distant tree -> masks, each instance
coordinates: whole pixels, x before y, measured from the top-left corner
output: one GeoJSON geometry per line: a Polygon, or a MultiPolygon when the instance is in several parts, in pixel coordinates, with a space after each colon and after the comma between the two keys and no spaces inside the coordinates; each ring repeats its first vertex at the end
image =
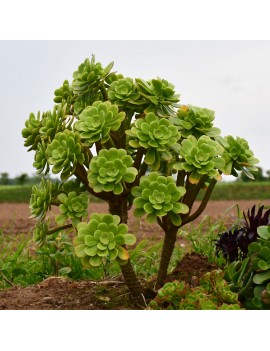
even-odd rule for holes
{"type": "Polygon", "coordinates": [[[9,183],[9,174],[7,172],[4,172],[0,173],[0,184],[3,185],[8,185],[9,183]]]}
{"type": "Polygon", "coordinates": [[[22,173],[22,174],[15,178],[16,184],[20,185],[24,185],[28,180],[29,178],[27,174],[26,173],[22,173]]]}
{"type": "Polygon", "coordinates": [[[266,172],[267,176],[267,180],[270,180],[270,170],[267,170],[266,172]]]}
{"type": "MultiPolygon", "coordinates": [[[[263,174],[263,169],[261,167],[257,167],[258,169],[258,171],[254,172],[251,171],[250,173],[252,174],[255,180],[256,181],[261,182],[269,180],[270,172],[269,170],[268,172],[267,170],[267,175],[269,173],[268,177],[265,177],[263,174]]],[[[239,176],[238,181],[243,182],[249,182],[253,180],[249,178],[248,178],[244,172],[242,171],[240,174],[240,178],[239,176]]]]}

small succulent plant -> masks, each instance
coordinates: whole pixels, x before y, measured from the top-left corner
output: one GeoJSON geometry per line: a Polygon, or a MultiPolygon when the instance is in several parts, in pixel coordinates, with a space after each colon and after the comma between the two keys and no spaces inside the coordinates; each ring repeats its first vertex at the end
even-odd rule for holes
{"type": "Polygon", "coordinates": [[[118,112],[118,107],[115,105],[113,105],[108,101],[105,102],[97,101],[91,106],[89,106],[83,110],[79,117],[79,120],[75,123],[75,127],[79,132],[81,138],[86,145],[91,146],[98,140],[102,139],[102,143],[108,142],[110,130],[117,131],[125,117],[125,112],[118,112]]]}
{"type": "Polygon", "coordinates": [[[48,159],[48,163],[53,166],[51,171],[55,174],[61,173],[61,179],[66,180],[74,173],[76,164],[77,163],[83,164],[84,160],[84,156],[82,152],[82,148],[80,140],[79,134],[75,132],[75,133],[66,129],[65,131],[57,134],[52,142],[47,146],[46,152],[48,159]]]}
{"type": "Polygon", "coordinates": [[[40,221],[36,223],[33,233],[33,238],[37,245],[41,247],[42,246],[45,244],[47,236],[49,235],[49,222],[47,221],[40,221]]]}
{"type": "Polygon", "coordinates": [[[224,277],[228,282],[231,290],[237,292],[240,300],[247,309],[270,309],[270,226],[261,226],[257,229],[259,237],[257,241],[249,244],[247,257],[242,261],[235,261],[226,266],[224,270],[225,274],[224,277]]]}
{"type": "Polygon", "coordinates": [[[38,143],[36,152],[35,153],[33,166],[36,168],[38,174],[42,173],[45,169],[45,175],[49,172],[50,168],[49,163],[48,165],[47,153],[46,155],[47,144],[43,141],[38,143]]]}
{"type": "Polygon", "coordinates": [[[74,227],[83,219],[87,217],[88,213],[88,201],[89,197],[86,192],[77,195],[75,191],[71,191],[66,196],[63,192],[57,196],[61,203],[59,207],[61,214],[56,217],[56,222],[61,225],[63,225],[70,218],[74,227]]]}
{"type": "Polygon", "coordinates": [[[121,78],[123,79],[116,80],[112,82],[108,90],[108,96],[111,102],[119,106],[123,106],[128,107],[136,105],[139,103],[138,100],[140,96],[140,94],[136,86],[131,78],[121,78]]]}
{"type": "Polygon", "coordinates": [[[72,88],[75,95],[79,95],[85,93],[86,91],[97,87],[102,80],[106,78],[110,72],[110,71],[113,66],[113,62],[110,63],[104,70],[100,62],[95,63],[95,56],[92,56],[91,62],[88,58],[83,62],[73,74],[72,88]]]}
{"type": "Polygon", "coordinates": [[[145,161],[153,170],[158,170],[160,165],[160,159],[159,154],[165,153],[168,154],[169,149],[175,145],[180,138],[180,134],[175,126],[168,120],[164,118],[160,118],[151,112],[146,114],[145,118],[140,118],[136,120],[130,130],[127,130],[126,133],[131,138],[128,144],[134,148],[138,148],[142,147],[147,150],[145,161]]]}
{"type": "Polygon", "coordinates": [[[220,137],[217,137],[218,142],[223,146],[224,150],[222,157],[224,158],[225,162],[225,166],[221,170],[227,175],[232,175],[236,177],[238,176],[237,171],[243,171],[249,178],[254,179],[254,178],[251,172],[259,170],[254,166],[260,161],[256,158],[255,158],[253,153],[250,149],[248,143],[245,139],[237,137],[236,139],[231,136],[228,136],[224,138],[220,137]]]}
{"type": "Polygon", "coordinates": [[[136,168],[132,167],[133,161],[132,157],[127,154],[126,150],[122,149],[110,148],[109,150],[105,149],[100,150],[97,156],[93,157],[90,163],[88,174],[88,180],[90,185],[96,193],[103,191],[109,192],[110,191],[117,195],[122,193],[124,189],[125,183],[132,183],[135,179],[138,172],[136,168]]]}
{"type": "Polygon", "coordinates": [[[39,186],[34,185],[32,188],[32,193],[30,199],[30,206],[31,218],[37,218],[41,220],[45,220],[44,219],[48,210],[50,210],[52,202],[57,195],[58,191],[58,183],[52,183],[50,180],[42,178],[41,182],[39,186]]]}
{"type": "Polygon", "coordinates": [[[213,126],[213,121],[215,117],[214,111],[209,109],[205,108],[196,107],[191,105],[182,105],[179,109],[176,117],[171,117],[170,119],[174,125],[176,125],[181,134],[182,137],[186,138],[190,135],[193,135],[197,140],[201,135],[206,135],[210,137],[215,137],[219,135],[221,131],[217,128],[213,126]]]}
{"type": "Polygon", "coordinates": [[[177,226],[181,224],[181,219],[179,214],[188,212],[189,208],[178,200],[185,194],[186,190],[184,187],[177,187],[174,178],[171,176],[165,177],[156,172],[151,172],[148,176],[144,176],[141,178],[139,186],[132,188],[132,194],[135,198],[134,203],[135,208],[134,213],[135,217],[140,217],[147,213],[146,219],[148,223],[152,223],[156,221],[157,217],[162,217],[168,214],[172,222],[177,226]]]}
{"type": "Polygon", "coordinates": [[[54,97],[54,102],[57,103],[61,103],[65,102],[69,104],[74,98],[73,92],[72,88],[69,83],[68,80],[65,80],[62,86],[54,91],[55,99],[54,97]]]}
{"type": "Polygon", "coordinates": [[[232,228],[225,232],[221,233],[215,243],[216,247],[216,251],[217,257],[221,251],[224,258],[231,262],[239,260],[243,260],[247,256],[249,244],[250,244],[258,239],[258,235],[257,231],[258,227],[269,224],[270,214],[270,210],[268,210],[263,213],[265,207],[261,205],[256,213],[256,206],[254,205],[251,210],[248,210],[247,214],[243,211],[244,224],[240,227],[232,228]]]}
{"type": "Polygon", "coordinates": [[[25,123],[25,127],[22,131],[22,137],[26,139],[24,143],[25,148],[30,146],[31,147],[27,150],[29,151],[38,149],[37,148],[37,146],[41,139],[40,134],[40,130],[39,132],[41,125],[40,113],[39,111],[36,117],[34,113],[30,113],[28,120],[27,119],[25,123]]]}
{"type": "Polygon", "coordinates": [[[177,104],[179,101],[179,94],[175,94],[174,87],[172,84],[165,80],[160,78],[156,78],[158,79],[153,79],[149,81],[145,81],[142,79],[136,79],[141,96],[145,99],[148,105],[145,112],[153,112],[159,115],[164,116],[174,115],[174,108],[179,106],[177,104]]]}
{"type": "Polygon", "coordinates": [[[42,119],[41,126],[39,131],[41,135],[41,139],[43,140],[47,140],[50,142],[52,141],[57,133],[62,131],[63,127],[62,128],[62,123],[64,119],[64,110],[60,107],[62,106],[55,106],[52,112],[50,111],[47,112],[43,114],[42,119]]]}
{"type": "Polygon", "coordinates": [[[224,161],[222,157],[218,157],[222,152],[222,150],[216,141],[212,140],[209,136],[201,136],[198,140],[191,134],[188,138],[183,140],[181,144],[180,153],[183,159],[181,161],[174,164],[173,168],[177,170],[183,170],[190,173],[189,180],[190,183],[194,184],[198,183],[200,179],[203,175],[207,175],[209,177],[220,181],[221,177],[219,171],[225,165],[224,161]]]}
{"type": "Polygon", "coordinates": [[[222,310],[226,309],[237,310],[242,309],[238,301],[238,294],[231,291],[228,284],[223,278],[223,273],[219,270],[214,270],[203,275],[199,282],[199,285],[193,288],[183,281],[175,281],[166,283],[158,292],[157,296],[149,304],[148,309],[156,309],[160,310],[164,309],[173,310],[222,310]]]}
{"type": "Polygon", "coordinates": [[[77,225],[78,235],[74,240],[75,250],[76,255],[82,259],[82,264],[86,267],[99,266],[108,260],[112,261],[117,259],[122,265],[128,260],[129,256],[127,251],[123,245],[134,245],[136,241],[136,237],[132,234],[128,234],[128,228],[126,224],[120,223],[120,217],[116,215],[92,213],[89,223],[82,222],[77,225]]]}

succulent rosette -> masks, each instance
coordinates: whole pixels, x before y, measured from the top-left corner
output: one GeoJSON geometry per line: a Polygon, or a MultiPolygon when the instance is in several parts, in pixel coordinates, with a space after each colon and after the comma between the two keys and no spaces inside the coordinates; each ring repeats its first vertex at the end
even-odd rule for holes
{"type": "Polygon", "coordinates": [[[157,79],[153,79],[149,81],[145,81],[142,79],[136,79],[137,84],[141,95],[147,102],[148,107],[144,112],[154,112],[161,116],[166,115],[166,116],[175,114],[174,109],[176,107],[178,107],[177,102],[178,104],[180,95],[175,93],[173,85],[167,81],[158,77],[157,79]]]}
{"type": "Polygon", "coordinates": [[[136,86],[131,78],[121,78],[123,79],[116,80],[112,82],[110,87],[108,90],[108,94],[109,100],[113,103],[118,105],[121,106],[135,105],[139,103],[138,100],[140,98],[140,94],[136,86]]]}
{"type": "Polygon", "coordinates": [[[116,105],[112,105],[108,100],[107,102],[95,101],[92,106],[86,107],[80,115],[79,120],[75,123],[75,127],[78,131],[83,142],[87,145],[92,146],[94,142],[95,142],[101,139],[103,143],[108,141],[110,131],[117,131],[125,117],[125,112],[118,112],[118,108],[116,105]]]}
{"type": "Polygon", "coordinates": [[[91,160],[88,173],[88,180],[90,185],[94,191],[98,193],[104,191],[108,192],[111,191],[117,195],[122,193],[124,188],[123,189],[124,182],[128,183],[132,183],[135,179],[138,172],[136,168],[132,167],[133,161],[132,157],[127,154],[126,150],[122,149],[110,148],[109,150],[105,149],[100,150],[97,156],[93,157],[91,160]]]}
{"type": "Polygon", "coordinates": [[[54,97],[54,102],[57,103],[65,103],[70,104],[73,99],[74,101],[74,97],[72,88],[70,85],[68,80],[65,80],[62,86],[54,91],[55,99],[54,97]]]}
{"type": "Polygon", "coordinates": [[[156,221],[157,217],[162,217],[168,214],[173,224],[177,226],[181,225],[181,219],[179,215],[180,213],[184,214],[189,212],[189,207],[179,201],[186,192],[186,188],[177,186],[173,177],[171,176],[166,177],[161,175],[157,172],[151,172],[148,176],[144,176],[141,178],[139,186],[132,188],[132,194],[135,198],[134,203],[135,208],[134,213],[135,217],[140,217],[147,213],[146,219],[148,223],[152,223],[156,221]]]}
{"type": "Polygon", "coordinates": [[[145,118],[140,118],[136,120],[130,130],[126,130],[126,134],[131,137],[131,139],[128,144],[134,148],[138,148],[142,147],[148,150],[147,151],[145,161],[153,170],[158,170],[160,163],[160,155],[167,159],[171,157],[169,149],[174,147],[177,142],[180,138],[180,134],[175,126],[167,119],[158,117],[153,113],[151,112],[146,114],[145,118]]]}
{"type": "Polygon", "coordinates": [[[35,226],[33,233],[33,238],[37,245],[40,246],[44,245],[44,244],[46,240],[48,234],[49,235],[48,221],[39,221],[35,226]]]}
{"type": "Polygon", "coordinates": [[[46,152],[48,159],[48,164],[53,165],[52,169],[52,173],[56,174],[61,172],[61,179],[66,180],[74,173],[76,164],[77,163],[83,164],[84,160],[84,156],[82,152],[82,148],[79,134],[68,130],[57,133],[53,141],[47,146],[46,152]]]}
{"type": "Polygon", "coordinates": [[[36,217],[42,220],[44,219],[48,210],[50,210],[53,199],[57,196],[58,188],[58,183],[53,184],[50,180],[42,178],[41,182],[39,186],[34,185],[32,188],[32,193],[30,199],[30,207],[31,217],[29,218],[36,218],[36,217]]]}
{"type": "Polygon", "coordinates": [[[73,74],[72,88],[75,95],[79,95],[87,91],[98,87],[99,83],[109,75],[110,71],[113,66],[113,62],[110,63],[104,70],[100,62],[95,63],[95,56],[92,56],[91,62],[88,58],[83,62],[73,74]]]}
{"type": "Polygon", "coordinates": [[[189,105],[182,105],[179,109],[176,117],[171,117],[170,119],[174,125],[176,125],[181,133],[182,137],[186,138],[190,135],[192,135],[198,139],[201,135],[206,135],[210,137],[215,137],[219,135],[221,131],[217,128],[213,127],[213,123],[212,123],[215,118],[215,112],[206,108],[202,108],[189,105]]]}
{"type": "Polygon", "coordinates": [[[36,152],[35,153],[33,166],[36,168],[38,174],[42,173],[45,169],[45,175],[49,172],[50,168],[48,163],[47,156],[46,152],[47,146],[43,140],[42,142],[38,143],[36,152]]]}
{"type": "Polygon", "coordinates": [[[136,241],[136,237],[132,234],[128,234],[128,227],[126,224],[120,223],[120,217],[116,215],[92,213],[89,223],[82,222],[77,225],[78,235],[74,240],[75,254],[82,259],[82,264],[87,267],[95,266],[99,266],[108,260],[112,261],[117,259],[119,263],[125,263],[129,257],[127,250],[122,245],[134,245],[136,241]]]}
{"type": "Polygon", "coordinates": [[[39,129],[42,141],[43,140],[48,140],[50,143],[58,132],[62,131],[63,127],[62,128],[62,123],[64,119],[64,112],[61,107],[62,106],[55,106],[52,112],[50,111],[47,112],[43,114],[42,119],[40,130],[39,129]]]}
{"type": "Polygon", "coordinates": [[[190,135],[187,139],[183,140],[181,144],[180,153],[183,159],[181,161],[174,164],[173,168],[177,170],[184,170],[187,172],[191,173],[189,177],[189,182],[193,184],[197,184],[202,176],[206,175],[211,178],[218,180],[222,179],[221,178],[219,171],[224,167],[225,163],[224,159],[218,156],[223,153],[223,149],[218,143],[207,136],[202,136],[197,140],[194,136],[190,135]]]}
{"type": "Polygon", "coordinates": [[[40,131],[41,123],[40,117],[40,113],[39,111],[36,117],[34,113],[30,113],[29,118],[25,123],[25,128],[23,128],[22,133],[23,138],[25,138],[24,146],[26,147],[30,146],[31,147],[27,150],[29,151],[38,149],[37,148],[38,143],[41,141],[40,131]]]}
{"type": "Polygon", "coordinates": [[[88,201],[89,197],[86,192],[79,195],[78,196],[74,190],[67,195],[62,193],[57,196],[61,203],[59,207],[61,214],[56,217],[56,223],[62,225],[70,218],[74,227],[82,220],[80,219],[86,218],[88,214],[88,201]]]}
{"type": "Polygon", "coordinates": [[[254,178],[250,171],[255,171],[259,170],[255,166],[259,161],[256,157],[255,159],[253,152],[250,150],[248,142],[245,139],[238,137],[236,139],[231,136],[224,137],[226,138],[218,137],[217,139],[219,143],[223,146],[224,150],[222,157],[223,157],[225,161],[225,165],[222,170],[224,174],[231,175],[238,177],[237,171],[241,170],[245,173],[248,178],[254,179],[254,178]]]}

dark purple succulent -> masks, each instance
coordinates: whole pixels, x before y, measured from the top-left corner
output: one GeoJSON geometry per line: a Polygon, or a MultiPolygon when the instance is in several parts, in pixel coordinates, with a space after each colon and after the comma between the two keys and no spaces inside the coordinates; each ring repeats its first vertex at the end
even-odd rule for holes
{"type": "Polygon", "coordinates": [[[249,244],[257,240],[258,237],[257,230],[258,227],[264,225],[270,225],[270,209],[263,213],[264,207],[265,206],[261,206],[256,213],[256,206],[254,205],[251,210],[248,210],[247,214],[243,211],[244,222],[244,226],[240,228],[236,228],[230,229],[226,232],[219,234],[219,239],[215,241],[216,249],[216,253],[218,257],[220,252],[230,263],[237,260],[243,260],[247,256],[248,248],[249,244]]]}

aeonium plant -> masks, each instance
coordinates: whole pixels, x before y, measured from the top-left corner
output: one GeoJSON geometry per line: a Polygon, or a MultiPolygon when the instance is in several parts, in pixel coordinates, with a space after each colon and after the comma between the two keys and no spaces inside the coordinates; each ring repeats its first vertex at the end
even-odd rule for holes
{"type": "Polygon", "coordinates": [[[133,79],[111,71],[114,63],[104,66],[93,57],[83,62],[73,74],[73,82],[66,81],[55,92],[53,111],[31,113],[22,132],[28,151],[34,151],[34,166],[38,173],[45,175],[51,172],[61,178],[60,182],[55,185],[49,180],[43,180],[40,186],[33,187],[30,206],[33,217],[39,218],[34,236],[39,245],[46,244],[46,237],[58,231],[68,230],[73,231],[75,248],[74,253],[80,257],[86,269],[93,269],[97,266],[117,260],[126,283],[132,295],[141,306],[144,302],[144,289],[134,270],[129,257],[127,246],[136,244],[134,234],[128,234],[128,216],[130,210],[137,217],[145,217],[148,225],[157,222],[164,232],[164,240],[157,277],[157,288],[163,285],[179,228],[196,219],[203,211],[217,182],[221,180],[223,174],[231,174],[237,177],[237,171],[244,170],[248,176],[250,171],[254,172],[257,161],[244,138],[219,137],[221,131],[214,126],[214,111],[190,105],[179,105],[179,94],[175,92],[173,84],[159,77],[146,81],[140,78],[133,79]],[[88,206],[89,194],[107,202],[110,214],[94,214],[88,218],[88,206]],[[51,226],[47,213],[55,206],[59,207],[59,213],[55,219],[57,226],[51,226]],[[199,193],[204,194],[198,208],[193,212],[193,205],[199,193]]]}

